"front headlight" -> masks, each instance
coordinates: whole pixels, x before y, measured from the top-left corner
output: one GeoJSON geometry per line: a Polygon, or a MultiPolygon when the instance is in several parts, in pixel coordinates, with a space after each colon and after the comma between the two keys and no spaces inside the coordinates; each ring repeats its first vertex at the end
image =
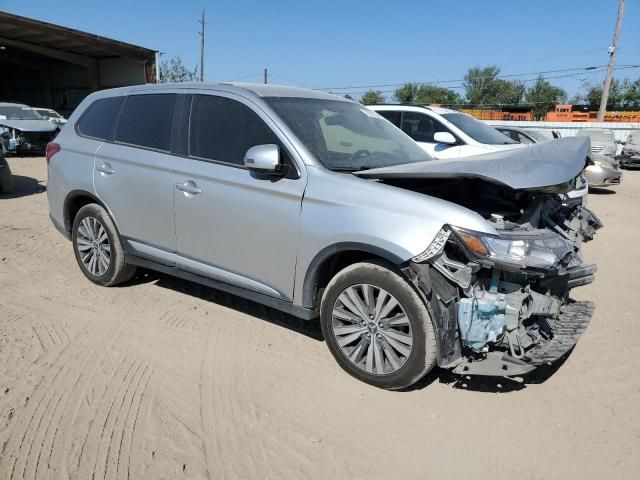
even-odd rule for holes
{"type": "Polygon", "coordinates": [[[503,232],[497,236],[467,230],[456,227],[451,227],[461,243],[472,253],[479,257],[488,259],[494,262],[522,267],[545,269],[561,264],[573,251],[568,242],[558,234],[550,231],[528,232],[503,232]]]}

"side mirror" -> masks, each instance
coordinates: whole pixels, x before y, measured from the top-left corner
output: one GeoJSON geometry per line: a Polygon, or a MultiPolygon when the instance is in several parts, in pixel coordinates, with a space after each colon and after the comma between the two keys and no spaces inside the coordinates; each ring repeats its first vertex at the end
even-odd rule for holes
{"type": "Polygon", "coordinates": [[[278,145],[272,144],[256,145],[249,149],[244,156],[244,164],[246,168],[257,173],[268,174],[280,174],[283,170],[280,161],[280,154],[278,145]]]}
{"type": "Polygon", "coordinates": [[[450,144],[456,144],[457,142],[454,136],[449,132],[436,132],[433,137],[435,142],[437,143],[450,144]]]}

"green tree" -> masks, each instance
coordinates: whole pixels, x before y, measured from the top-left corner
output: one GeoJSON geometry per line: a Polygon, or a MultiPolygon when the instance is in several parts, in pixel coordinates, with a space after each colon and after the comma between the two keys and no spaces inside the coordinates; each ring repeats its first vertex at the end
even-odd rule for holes
{"type": "Polygon", "coordinates": [[[548,111],[552,110],[555,104],[565,102],[567,98],[567,94],[565,90],[552,84],[546,80],[541,74],[536,80],[534,84],[526,90],[525,97],[526,102],[533,104],[533,109],[535,117],[538,118],[543,117],[548,111]]]}
{"type": "Polygon", "coordinates": [[[522,101],[525,91],[525,87],[523,83],[515,81],[509,81],[499,78],[500,70],[497,66],[477,67],[470,68],[464,78],[463,86],[464,85],[467,102],[472,105],[518,104],[522,101]]]}
{"type": "Polygon", "coordinates": [[[640,107],[640,78],[633,81],[627,79],[623,82],[622,91],[622,102],[624,106],[631,107],[640,107]]]}
{"type": "Polygon", "coordinates": [[[380,104],[385,102],[385,98],[380,90],[369,90],[363,95],[361,99],[361,103],[365,105],[371,105],[380,104]]]}
{"type": "Polygon", "coordinates": [[[175,56],[168,60],[164,60],[160,63],[159,70],[159,81],[162,83],[187,82],[196,80],[198,76],[198,69],[196,66],[193,71],[189,70],[183,63],[179,56],[175,56]]]}
{"type": "MultiPolygon", "coordinates": [[[[621,83],[617,79],[613,79],[611,83],[607,104],[607,109],[614,109],[622,106],[623,95],[621,83]]],[[[587,91],[585,97],[588,104],[595,107],[600,105],[602,94],[602,85],[596,85],[590,87],[587,91]]]]}
{"type": "Polygon", "coordinates": [[[397,100],[401,103],[415,103],[416,96],[419,86],[418,84],[414,83],[406,83],[402,86],[395,90],[394,95],[397,100]]]}
{"type": "Polygon", "coordinates": [[[453,105],[462,103],[461,97],[454,91],[450,89],[428,84],[423,84],[407,83],[395,91],[394,96],[402,103],[437,104],[453,105]]]}

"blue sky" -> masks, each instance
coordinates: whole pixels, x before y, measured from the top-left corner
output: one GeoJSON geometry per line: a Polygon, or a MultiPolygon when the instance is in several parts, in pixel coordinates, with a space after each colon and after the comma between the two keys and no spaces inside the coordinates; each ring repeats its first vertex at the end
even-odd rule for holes
{"type": "MultiPolygon", "coordinates": [[[[205,78],[212,81],[262,81],[262,69],[268,66],[271,82],[316,88],[350,87],[339,91],[359,96],[364,86],[393,84],[408,81],[428,82],[454,80],[442,86],[457,86],[469,66],[497,64],[506,75],[607,64],[607,49],[612,39],[618,0],[549,0],[523,1],[509,0],[405,1],[335,1],[311,2],[287,0],[211,2],[206,1],[122,0],[95,2],[72,0],[1,0],[0,8],[6,11],[91,32],[159,50],[168,56],[179,55],[187,65],[194,66],[199,62],[198,20],[202,6],[207,7],[207,30],[205,78]]],[[[627,0],[617,61],[619,65],[640,64],[640,1],[627,0]]],[[[601,83],[604,73],[596,71],[548,73],[548,76],[574,75],[550,80],[574,94],[588,84],[601,83]]],[[[617,72],[616,78],[639,78],[639,68],[617,72]]],[[[392,91],[395,86],[383,86],[379,90],[392,91]]]]}

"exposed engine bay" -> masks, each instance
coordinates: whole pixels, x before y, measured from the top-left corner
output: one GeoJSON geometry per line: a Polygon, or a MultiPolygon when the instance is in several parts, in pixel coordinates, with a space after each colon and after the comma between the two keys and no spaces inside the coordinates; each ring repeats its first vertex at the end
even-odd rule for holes
{"type": "Polygon", "coordinates": [[[601,222],[593,213],[583,206],[582,195],[571,195],[584,187],[582,170],[585,166],[586,148],[574,156],[573,178],[565,178],[572,171],[568,160],[562,183],[515,188],[481,173],[474,164],[461,175],[443,171],[422,173],[395,171],[390,168],[362,175],[390,185],[456,203],[478,213],[493,226],[498,235],[466,230],[463,226],[445,225],[425,251],[414,258],[405,273],[425,296],[434,322],[439,353],[439,365],[463,374],[518,376],[533,370],[536,366],[557,360],[570,351],[588,324],[594,308],[592,302],[575,302],[570,299],[570,289],[593,282],[596,266],[583,263],[581,244],[592,239],[601,222]]]}
{"type": "MultiPolygon", "coordinates": [[[[441,343],[443,353],[449,347],[442,366],[450,366],[458,360],[457,373],[496,375],[520,375],[532,370],[536,365],[556,360],[569,351],[588,324],[593,307],[589,302],[577,303],[569,299],[570,289],[593,282],[596,266],[583,263],[580,251],[582,242],[590,240],[601,223],[591,212],[578,203],[565,204],[557,194],[528,195],[529,204],[516,211],[517,199],[510,204],[504,198],[496,204],[502,207],[494,212],[482,210],[488,203],[480,201],[477,208],[501,233],[501,239],[480,236],[462,229],[444,227],[439,236],[447,238],[425,263],[413,263],[413,272],[428,269],[421,275],[430,277],[432,293],[431,302],[439,301],[440,316],[445,309],[449,318],[457,319],[457,330],[441,343]],[[442,296],[433,285],[444,281],[455,287],[442,296]],[[434,282],[434,275],[442,279],[434,282]]],[[[420,289],[429,291],[429,286],[422,284],[420,289]]],[[[463,190],[452,188],[457,194],[463,190]]]]}

